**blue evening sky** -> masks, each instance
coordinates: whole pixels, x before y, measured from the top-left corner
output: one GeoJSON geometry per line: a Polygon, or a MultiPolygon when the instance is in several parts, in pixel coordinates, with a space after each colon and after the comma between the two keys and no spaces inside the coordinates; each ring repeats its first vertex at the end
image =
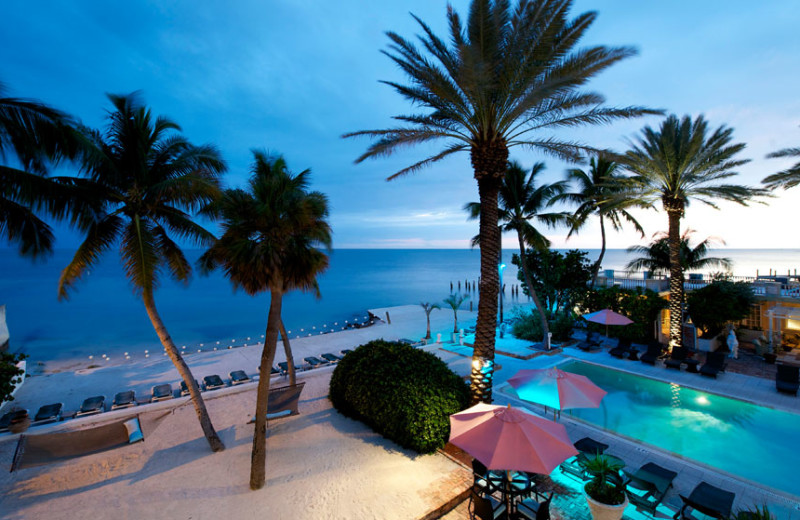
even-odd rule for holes
{"type": "MultiPolygon", "coordinates": [[[[382,1],[236,0],[229,2],[175,0],[167,2],[84,0],[70,1],[6,0],[0,19],[0,78],[15,96],[41,99],[99,128],[109,106],[105,94],[141,90],[154,111],[178,122],[191,142],[217,144],[229,164],[228,186],[241,186],[248,176],[251,148],[263,148],[283,154],[294,171],[311,168],[313,187],[329,195],[335,247],[394,248],[463,248],[477,231],[477,223],[466,220],[462,204],[478,199],[467,153],[406,178],[388,182],[385,177],[436,148],[407,149],[389,158],[353,164],[369,141],[340,139],[343,132],[390,127],[391,116],[413,112],[411,106],[378,80],[406,81],[402,74],[379,50],[387,48],[387,29],[409,37],[420,31],[408,12],[414,12],[444,37],[446,2],[440,0],[382,1]]],[[[748,145],[743,155],[754,160],[741,169],[740,182],[753,185],[793,161],[765,160],[767,152],[800,144],[800,66],[800,12],[796,0],[772,0],[768,2],[707,0],[656,2],[634,0],[578,1],[572,14],[594,9],[600,13],[583,44],[634,45],[640,54],[608,70],[590,83],[589,88],[605,95],[610,105],[644,105],[688,115],[704,114],[713,126],[732,125],[735,139],[748,145]]],[[[796,232],[789,232],[800,196],[800,188],[781,192],[768,205],[748,208],[722,203],[720,212],[692,205],[684,222],[702,237],[714,235],[736,248],[797,247],[796,232]]],[[[656,117],[560,133],[593,145],[619,149],[646,124],[658,125],[656,117]]],[[[599,248],[599,228],[591,226],[566,242],[564,229],[547,230],[556,247],[599,248]]],[[[568,164],[521,149],[512,149],[512,157],[528,165],[543,159],[548,165],[547,182],[559,180],[568,164]]],[[[666,228],[666,217],[660,210],[636,213],[649,235],[666,228]]],[[[609,236],[609,247],[626,247],[640,241],[635,232],[627,231],[609,236]]],[[[75,235],[61,230],[58,247],[73,247],[75,235]]],[[[456,0],[453,6],[466,17],[468,1],[456,0]]],[[[505,246],[515,247],[515,237],[506,236],[505,246]]]]}

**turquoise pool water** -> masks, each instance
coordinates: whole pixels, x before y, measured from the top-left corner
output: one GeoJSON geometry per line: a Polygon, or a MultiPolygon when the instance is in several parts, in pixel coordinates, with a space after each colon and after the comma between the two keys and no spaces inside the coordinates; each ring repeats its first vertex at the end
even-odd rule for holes
{"type": "Polygon", "coordinates": [[[800,415],[784,412],[619,371],[576,361],[571,361],[558,366],[563,370],[586,376],[608,393],[599,409],[574,409],[571,415],[599,426],[753,481],[800,496],[800,415]]]}

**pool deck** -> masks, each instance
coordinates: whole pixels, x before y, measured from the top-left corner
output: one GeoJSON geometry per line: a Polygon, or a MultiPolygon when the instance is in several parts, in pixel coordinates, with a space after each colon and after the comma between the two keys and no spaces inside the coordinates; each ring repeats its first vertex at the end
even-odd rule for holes
{"type": "MultiPolygon", "coordinates": [[[[679,494],[687,496],[698,483],[704,481],[737,494],[733,510],[766,503],[779,519],[800,519],[800,506],[796,497],[736,477],[677,455],[607,431],[571,417],[565,412],[559,420],[566,428],[572,441],[588,436],[610,445],[607,453],[618,456],[626,462],[626,469],[634,471],[649,461],[678,472],[672,489],[667,495],[656,518],[671,518],[682,504],[679,494]]],[[[683,371],[669,370],[659,361],[655,367],[641,362],[615,358],[608,354],[606,349],[589,353],[567,346],[559,356],[540,356],[527,361],[499,355],[495,362],[503,367],[495,373],[495,404],[510,404],[527,408],[541,414],[543,408],[519,400],[505,391],[507,379],[523,368],[544,368],[556,365],[571,358],[695,389],[748,401],[756,404],[800,414],[800,398],[777,393],[774,380],[735,373],[722,373],[715,379],[683,371]]],[[[554,518],[583,520],[592,518],[584,501],[580,496],[554,498],[553,507],[557,510],[554,518]]],[[[555,480],[580,492],[582,483],[571,477],[562,475],[558,469],[552,474],[555,480]]],[[[624,519],[635,520],[652,517],[628,507],[624,519]]],[[[464,518],[465,509],[459,508],[445,518],[452,520],[464,518]]],[[[446,360],[454,354],[439,355],[446,360]]]]}

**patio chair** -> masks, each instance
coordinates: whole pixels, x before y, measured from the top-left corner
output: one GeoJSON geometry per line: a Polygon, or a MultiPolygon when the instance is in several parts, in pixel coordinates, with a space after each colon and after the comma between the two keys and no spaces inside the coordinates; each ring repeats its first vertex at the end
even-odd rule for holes
{"type": "Polygon", "coordinates": [[[523,499],[518,505],[517,511],[520,518],[528,520],[550,520],[550,505],[554,494],[551,491],[550,495],[545,497],[542,501],[538,501],[531,499],[523,499]]]}
{"type": "Polygon", "coordinates": [[[655,365],[657,360],[661,357],[663,352],[663,348],[661,344],[656,341],[651,341],[648,345],[646,352],[640,356],[640,361],[648,364],[655,365]]]}
{"type": "Polygon", "coordinates": [[[309,365],[312,369],[328,364],[328,362],[327,361],[323,361],[318,358],[314,356],[309,356],[304,358],[304,359],[309,365]]]}
{"type": "MultiPolygon", "coordinates": [[[[180,386],[181,390],[180,394],[181,396],[185,396],[189,395],[189,392],[188,387],[184,381],[181,381],[180,386]]],[[[195,379],[195,383],[200,391],[202,391],[202,389],[197,381],[195,379]]]]}
{"type": "MultiPolygon", "coordinates": [[[[282,376],[286,376],[289,372],[289,369],[288,362],[283,361],[285,362],[279,362],[278,364],[279,372],[282,376]]],[[[303,371],[302,367],[295,365],[295,371],[303,371]]]]}
{"type": "Polygon", "coordinates": [[[127,391],[119,392],[113,397],[112,403],[111,410],[126,408],[136,406],[135,393],[132,389],[127,391]]]}
{"type": "Polygon", "coordinates": [[[707,354],[706,362],[700,367],[700,373],[705,376],[716,378],[719,372],[724,372],[727,364],[726,361],[726,353],[724,352],[714,351],[707,354]]]}
{"type": "Polygon", "coordinates": [[[105,400],[103,395],[90,397],[84,400],[79,410],[76,414],[76,417],[98,414],[104,412],[105,400]]]}
{"type": "Polygon", "coordinates": [[[237,385],[246,383],[251,381],[251,379],[244,371],[240,370],[236,370],[229,373],[230,380],[232,385],[237,385]]]}
{"type": "Polygon", "coordinates": [[[800,367],[794,365],[780,364],[777,365],[776,382],[776,389],[780,392],[791,394],[796,396],[800,385],[800,367]]]}
{"type": "Polygon", "coordinates": [[[665,359],[665,367],[680,370],[682,364],[684,363],[688,356],[689,352],[688,348],[684,346],[680,347],[677,347],[673,349],[669,358],[665,359]]]}
{"type": "Polygon", "coordinates": [[[506,512],[505,504],[500,503],[492,497],[484,497],[473,493],[471,496],[471,504],[470,519],[487,520],[494,520],[507,517],[506,512]]]}
{"type": "Polygon", "coordinates": [[[20,423],[24,421],[28,418],[28,409],[15,409],[4,414],[0,419],[0,432],[8,432],[15,424],[20,423]]]}
{"type": "Polygon", "coordinates": [[[655,516],[658,507],[671,487],[673,481],[677,475],[677,472],[666,469],[654,463],[647,463],[634,473],[623,472],[628,481],[626,487],[626,494],[630,502],[636,509],[648,512],[651,516],[655,516]]]}
{"type": "Polygon", "coordinates": [[[342,359],[341,357],[331,353],[322,353],[321,357],[331,363],[336,363],[342,359]]]}
{"type": "Polygon", "coordinates": [[[619,338],[617,346],[609,350],[609,354],[619,359],[623,359],[625,355],[630,353],[632,347],[632,343],[630,339],[626,338],[619,338]]]}
{"type": "Polygon", "coordinates": [[[225,383],[219,375],[204,376],[204,383],[206,391],[214,390],[225,387],[225,383]]]}
{"type": "Polygon", "coordinates": [[[680,495],[683,505],[673,518],[677,520],[695,520],[697,517],[690,512],[695,511],[707,516],[702,518],[711,518],[719,520],[727,520],[730,516],[733,503],[735,499],[736,494],[711,485],[705,482],[701,482],[694,489],[688,498],[680,495]]]}
{"type": "Polygon", "coordinates": [[[171,399],[173,398],[173,392],[171,384],[160,384],[152,387],[151,394],[150,402],[158,402],[171,399]]]}
{"type": "Polygon", "coordinates": [[[592,331],[588,331],[586,337],[584,341],[578,343],[578,348],[582,350],[587,352],[595,350],[602,350],[602,344],[597,333],[592,331]]]}
{"type": "Polygon", "coordinates": [[[55,403],[40,407],[40,408],[34,418],[32,425],[46,424],[48,423],[60,421],[62,418],[62,413],[63,403],[55,403]]]}

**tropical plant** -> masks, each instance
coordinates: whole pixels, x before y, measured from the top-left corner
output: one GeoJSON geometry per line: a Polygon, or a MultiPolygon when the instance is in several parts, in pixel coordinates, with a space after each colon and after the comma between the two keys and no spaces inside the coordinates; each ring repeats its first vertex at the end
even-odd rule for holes
{"type": "Polygon", "coordinates": [[[473,401],[491,402],[495,331],[499,286],[497,264],[500,248],[497,196],[507,164],[510,147],[521,146],[567,160],[577,160],[589,147],[552,136],[554,129],[607,122],[656,112],[640,107],[607,108],[601,95],[581,89],[591,78],[616,63],[635,54],[631,47],[576,47],[597,16],[593,11],[570,19],[571,0],[519,0],[514,7],[506,0],[472,0],[466,24],[452,7],[448,8],[449,40],[440,39],[421,19],[415,17],[424,34],[420,36],[421,50],[411,41],[393,32],[388,33],[391,43],[387,54],[409,78],[409,85],[386,82],[402,96],[423,109],[422,113],[395,117],[403,124],[394,128],[353,132],[344,137],[366,136],[377,139],[357,161],[390,155],[401,148],[438,141],[446,143],[440,151],[397,172],[390,179],[415,172],[459,152],[469,152],[480,201],[481,279],[471,380],[473,401]]]}
{"type": "MultiPolygon", "coordinates": [[[[525,310],[521,310],[516,312],[511,330],[513,337],[534,342],[544,342],[545,335],[540,318],[537,314],[525,310]]],[[[552,338],[557,341],[568,341],[571,337],[576,319],[575,314],[570,310],[564,310],[556,313],[548,312],[548,324],[550,325],[548,332],[552,332],[552,338]]]]}
{"type": "MultiPolygon", "coordinates": [[[[293,176],[282,157],[270,157],[266,152],[253,150],[254,161],[247,191],[240,189],[227,189],[221,198],[207,208],[206,213],[221,218],[222,235],[199,259],[200,268],[205,272],[220,267],[236,289],[242,289],[251,296],[266,291],[270,291],[270,303],[260,367],[260,377],[257,391],[250,482],[251,489],[261,489],[265,482],[266,444],[266,421],[271,369],[275,356],[279,331],[288,340],[281,318],[283,295],[292,290],[309,291],[320,297],[317,278],[328,266],[329,258],[320,248],[331,250],[331,230],[328,221],[328,198],[319,191],[309,191],[310,169],[293,176]]],[[[293,371],[293,361],[288,365],[293,371]]]]}
{"type": "Polygon", "coordinates": [[[606,235],[605,222],[609,222],[615,231],[621,230],[623,221],[628,221],[643,238],[644,231],[636,219],[627,211],[627,207],[635,205],[635,201],[621,197],[625,189],[624,178],[618,174],[621,165],[601,154],[591,158],[588,171],[577,168],[567,169],[567,180],[577,183],[577,191],[564,193],[556,196],[553,202],[567,201],[578,205],[570,219],[571,226],[566,238],[569,238],[585,226],[591,217],[596,215],[599,220],[601,240],[601,251],[594,265],[590,288],[594,287],[606,250],[606,235]]]}
{"type": "Polygon", "coordinates": [[[449,416],[466,408],[470,397],[469,389],[462,379],[434,354],[417,349],[403,343],[374,340],[357,348],[338,362],[330,381],[330,401],[342,415],[362,421],[379,433],[403,447],[422,453],[431,453],[445,445],[450,431],[449,416]]]}
{"type": "Polygon", "coordinates": [[[16,386],[21,382],[24,371],[16,365],[26,357],[24,354],[13,354],[6,352],[0,352],[0,404],[14,399],[12,393],[16,386]]]}
{"type": "Polygon", "coordinates": [[[443,303],[449,306],[453,310],[454,316],[454,328],[453,333],[458,333],[458,321],[457,312],[461,305],[465,301],[469,298],[468,294],[461,295],[459,294],[452,294],[443,300],[443,303]]]}
{"type": "Polygon", "coordinates": [[[775,515],[771,513],[767,504],[763,504],[760,506],[753,506],[750,508],[739,510],[733,520],[779,520],[775,515]]]}
{"type": "Polygon", "coordinates": [[[142,300],[151,322],[166,352],[188,389],[203,431],[213,451],[219,451],[225,448],[214,429],[196,381],[169,334],[156,308],[155,293],[164,274],[186,284],[190,279],[191,267],[174,237],[202,244],[210,242],[214,236],[195,222],[190,214],[219,195],[219,177],[226,167],[215,147],[209,145],[195,146],[179,134],[180,127],[165,117],[153,118],[151,111],[143,105],[136,94],[108,96],[115,109],[108,116],[109,121],[105,133],[93,132],[89,133],[83,168],[87,177],[70,181],[74,185],[80,187],[99,209],[96,219],[86,228],[86,236],[60,277],[58,291],[59,299],[65,299],[78,281],[94,267],[103,253],[118,245],[125,272],[135,294],[142,300]]]}
{"type": "MultiPolygon", "coordinates": [[[[592,267],[585,251],[575,250],[570,250],[565,253],[553,250],[532,250],[527,251],[524,264],[518,255],[513,255],[511,262],[521,268],[525,264],[530,273],[533,284],[533,288],[541,297],[544,309],[548,312],[559,313],[571,309],[585,292],[592,275],[592,267]]],[[[518,275],[524,292],[529,292],[531,288],[526,280],[518,275]]]]}
{"type": "Polygon", "coordinates": [[[626,338],[639,342],[645,343],[654,338],[653,330],[655,321],[662,310],[668,306],[668,302],[653,290],[637,287],[633,289],[624,289],[618,286],[596,288],[586,292],[585,297],[578,302],[576,309],[581,315],[605,309],[610,309],[631,319],[634,323],[621,327],[612,327],[607,329],[603,325],[587,322],[587,327],[591,330],[607,333],[613,337],[626,338]]]}
{"type": "MultiPolygon", "coordinates": [[[[779,172],[768,176],[761,181],[766,185],[767,189],[774,189],[779,188],[788,189],[800,184],[800,161],[792,166],[779,172]]],[[[769,154],[765,157],[772,158],[800,157],[800,148],[786,148],[769,154]]]]}
{"type": "MultiPolygon", "coordinates": [[[[521,258],[521,272],[540,319],[545,344],[549,337],[548,312],[539,297],[525,258],[526,246],[544,252],[550,247],[550,242],[530,221],[537,222],[551,227],[567,221],[568,216],[564,213],[542,213],[543,209],[552,205],[554,198],[565,191],[568,184],[564,181],[536,186],[536,177],[545,170],[545,163],[539,162],[534,164],[529,174],[517,161],[511,161],[501,182],[498,193],[498,206],[500,233],[508,231],[516,232],[521,258]]],[[[472,219],[480,218],[481,204],[476,202],[466,204],[464,208],[472,219]]],[[[480,244],[480,234],[472,239],[473,245],[480,244]]],[[[547,343],[544,348],[550,349],[547,343]]]]}
{"type": "MultiPolygon", "coordinates": [[[[679,257],[683,272],[714,268],[718,268],[730,271],[733,265],[729,258],[708,256],[711,247],[718,244],[725,245],[724,241],[714,237],[708,237],[693,247],[691,241],[695,230],[687,229],[681,236],[679,257]]],[[[668,234],[664,232],[659,232],[653,235],[653,240],[647,245],[633,245],[626,250],[630,253],[637,253],[642,255],[628,262],[625,267],[628,272],[643,271],[648,271],[656,275],[668,275],[670,271],[669,240],[668,234]]]]}
{"type": "Polygon", "coordinates": [[[624,503],[626,485],[620,474],[624,464],[602,454],[584,456],[581,462],[583,467],[591,477],[584,489],[589,496],[596,501],[608,505],[618,505],[624,503]]]}
{"type": "Polygon", "coordinates": [[[683,271],[680,259],[680,222],[690,201],[695,200],[717,208],[716,199],[731,201],[745,206],[754,195],[761,194],[763,190],[741,185],[725,184],[721,182],[736,175],[735,168],[749,161],[735,158],[745,147],[744,143],[731,144],[733,130],[723,125],[710,133],[705,119],[700,115],[693,121],[688,115],[680,119],[674,115],[669,115],[656,130],[647,125],[624,156],[625,165],[634,175],[626,184],[625,197],[639,204],[653,206],[659,199],[668,217],[668,239],[670,254],[670,322],[669,327],[670,349],[681,346],[682,302],[683,271]]]}
{"type": "Polygon", "coordinates": [[[727,323],[742,320],[748,315],[752,306],[756,301],[752,286],[746,282],[735,282],[727,280],[716,280],[704,287],[690,292],[687,299],[689,315],[703,338],[712,338],[723,332],[727,323]]]}
{"type": "Polygon", "coordinates": [[[7,97],[5,86],[0,82],[0,235],[10,243],[17,246],[20,254],[32,258],[39,258],[52,251],[54,237],[51,226],[43,220],[43,214],[58,219],[70,218],[73,224],[80,223],[81,210],[85,211],[86,202],[76,195],[74,188],[54,181],[46,176],[50,167],[62,159],[76,157],[82,141],[79,134],[75,129],[76,122],[66,114],[37,101],[7,97]]]}
{"type": "Polygon", "coordinates": [[[431,329],[430,316],[431,312],[435,309],[441,309],[441,306],[438,304],[426,302],[421,302],[420,305],[423,309],[426,315],[426,334],[425,339],[430,341],[431,337],[431,329]]]}

